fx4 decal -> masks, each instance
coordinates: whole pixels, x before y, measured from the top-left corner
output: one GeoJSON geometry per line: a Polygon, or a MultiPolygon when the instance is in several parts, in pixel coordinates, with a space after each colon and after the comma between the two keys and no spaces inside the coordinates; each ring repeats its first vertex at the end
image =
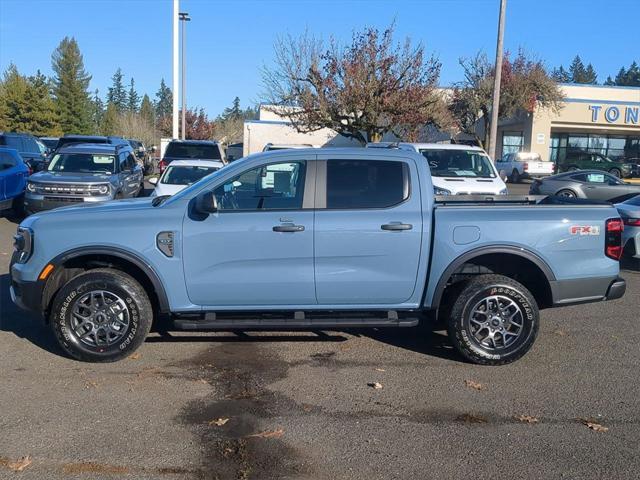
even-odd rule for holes
{"type": "Polygon", "coordinates": [[[570,226],[569,230],[571,235],[600,235],[600,227],[596,225],[582,225],[584,226],[577,225],[573,225],[575,226],[570,226]]]}

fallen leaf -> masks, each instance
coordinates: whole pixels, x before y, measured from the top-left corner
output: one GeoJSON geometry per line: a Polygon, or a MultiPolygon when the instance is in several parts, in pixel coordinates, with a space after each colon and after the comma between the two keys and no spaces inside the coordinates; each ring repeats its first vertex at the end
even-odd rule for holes
{"type": "Polygon", "coordinates": [[[140,358],[141,357],[140,353],[135,353],[131,355],[128,358],[132,360],[136,360],[140,358]]]}
{"type": "Polygon", "coordinates": [[[15,472],[21,472],[27,468],[32,462],[30,456],[25,456],[15,461],[11,461],[8,459],[0,458],[0,465],[9,469],[15,472]]]}
{"type": "Polygon", "coordinates": [[[380,368],[376,368],[375,370],[379,372],[384,372],[387,370],[380,368]]]}
{"type": "Polygon", "coordinates": [[[206,384],[208,385],[209,383],[210,382],[205,379],[201,378],[195,381],[198,383],[206,384]]]}
{"type": "Polygon", "coordinates": [[[603,425],[588,419],[582,418],[578,420],[590,429],[595,431],[598,432],[606,432],[610,429],[609,428],[604,426],[603,425]]]}
{"type": "Polygon", "coordinates": [[[284,430],[280,428],[280,429],[273,430],[269,431],[265,431],[253,434],[247,435],[246,439],[247,438],[277,438],[281,437],[284,433],[284,430]]]}
{"type": "Polygon", "coordinates": [[[208,425],[222,426],[226,424],[229,420],[229,418],[218,418],[207,422],[210,424],[208,425]]]}
{"type": "Polygon", "coordinates": [[[514,417],[521,422],[525,423],[534,424],[539,422],[538,418],[534,417],[535,416],[526,415],[521,415],[514,417]]]}
{"type": "Polygon", "coordinates": [[[466,413],[466,414],[461,415],[456,419],[465,423],[471,423],[480,424],[487,423],[487,419],[484,417],[480,415],[478,415],[466,413]]]}
{"type": "Polygon", "coordinates": [[[312,405],[306,404],[302,404],[302,408],[305,412],[309,412],[312,411],[313,407],[312,405]]]}
{"type": "Polygon", "coordinates": [[[382,389],[383,387],[381,383],[377,382],[367,383],[368,386],[373,388],[376,389],[382,389]]]}
{"type": "Polygon", "coordinates": [[[484,390],[485,387],[480,383],[470,380],[465,380],[465,385],[470,388],[480,391],[480,390],[484,390]]]}
{"type": "Polygon", "coordinates": [[[85,388],[88,389],[93,388],[97,388],[99,384],[97,383],[99,382],[91,381],[86,381],[85,384],[85,388]]]}
{"type": "Polygon", "coordinates": [[[566,332],[560,329],[558,329],[553,332],[555,335],[562,336],[566,336],[567,334],[566,332]]]}

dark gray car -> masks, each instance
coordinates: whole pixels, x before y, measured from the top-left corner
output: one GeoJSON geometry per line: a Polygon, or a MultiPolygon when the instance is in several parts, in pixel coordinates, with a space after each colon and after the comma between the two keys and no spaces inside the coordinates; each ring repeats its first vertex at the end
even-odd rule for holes
{"type": "Polygon", "coordinates": [[[30,213],[83,202],[96,202],[135,197],[143,190],[143,172],[136,160],[132,148],[127,144],[114,145],[106,144],[75,144],[61,148],[54,153],[46,171],[40,172],[31,176],[27,185],[24,203],[26,211],[30,213]]]}
{"type": "Polygon", "coordinates": [[[533,181],[530,190],[530,194],[539,195],[555,195],[563,197],[590,199],[615,203],[623,201],[636,195],[640,194],[640,185],[629,184],[610,174],[599,170],[578,170],[564,173],[533,181]]]}

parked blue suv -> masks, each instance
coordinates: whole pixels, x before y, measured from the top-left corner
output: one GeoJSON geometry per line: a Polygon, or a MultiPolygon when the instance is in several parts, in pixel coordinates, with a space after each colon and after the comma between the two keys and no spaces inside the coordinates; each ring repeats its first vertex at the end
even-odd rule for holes
{"type": "Polygon", "coordinates": [[[15,149],[0,147],[0,211],[12,208],[17,211],[22,211],[23,198],[30,170],[18,153],[15,149]]]}

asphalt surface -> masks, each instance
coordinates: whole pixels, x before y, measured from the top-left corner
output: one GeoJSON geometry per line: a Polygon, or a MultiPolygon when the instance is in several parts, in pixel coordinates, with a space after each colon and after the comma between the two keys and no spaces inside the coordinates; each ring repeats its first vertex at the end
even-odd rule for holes
{"type": "Polygon", "coordinates": [[[8,267],[15,222],[0,217],[0,478],[53,479],[65,478],[254,479],[511,478],[636,479],[640,470],[640,384],[639,313],[640,274],[626,269],[622,274],[629,284],[626,296],[617,301],[543,311],[540,333],[532,351],[517,363],[501,367],[481,367],[464,363],[452,349],[444,332],[428,328],[415,329],[268,333],[173,333],[164,337],[154,333],[134,356],[116,364],[99,365],[81,363],[62,356],[47,328],[13,306],[8,297],[8,267]],[[21,472],[14,472],[23,456],[32,462],[21,472]],[[367,386],[378,381],[383,388],[367,386]]]}

